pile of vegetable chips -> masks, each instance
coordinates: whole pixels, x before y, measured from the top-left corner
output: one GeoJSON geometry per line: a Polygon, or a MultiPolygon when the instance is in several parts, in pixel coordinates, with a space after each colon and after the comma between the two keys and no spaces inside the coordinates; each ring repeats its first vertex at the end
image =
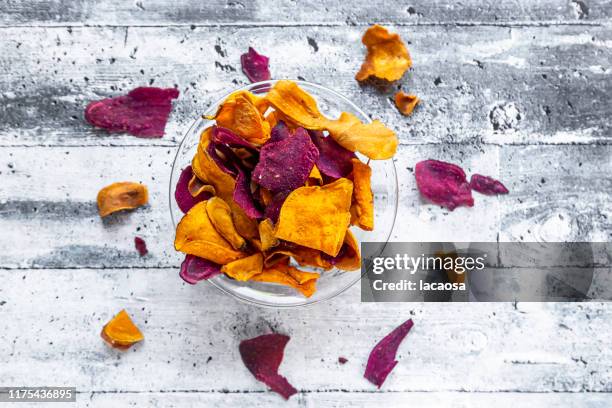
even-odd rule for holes
{"type": "Polygon", "coordinates": [[[360,269],[359,245],[349,228],[355,226],[369,231],[374,228],[373,197],[371,189],[371,167],[357,158],[356,151],[371,159],[389,159],[394,155],[398,142],[395,134],[380,122],[362,123],[356,116],[345,112],[337,119],[326,118],[319,110],[315,99],[292,81],[277,81],[263,97],[243,90],[231,94],[210,118],[216,123],[203,132],[191,166],[184,169],[176,187],[175,196],[179,208],[185,213],[176,230],[175,249],[186,254],[180,275],[190,284],[222,274],[236,280],[275,283],[292,287],[308,298],[314,293],[319,274],[310,271],[337,268],[349,271],[360,269]]]}

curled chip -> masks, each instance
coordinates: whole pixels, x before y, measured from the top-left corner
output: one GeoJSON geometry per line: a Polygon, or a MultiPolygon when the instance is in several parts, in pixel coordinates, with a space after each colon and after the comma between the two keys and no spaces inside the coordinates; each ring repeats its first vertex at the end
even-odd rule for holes
{"type": "Polygon", "coordinates": [[[287,197],[290,192],[279,192],[273,196],[271,200],[265,209],[264,213],[264,217],[270,219],[273,223],[277,222],[283,204],[287,197]]]}
{"type": "Polygon", "coordinates": [[[193,285],[202,280],[207,280],[221,273],[221,266],[208,260],[192,255],[186,255],[184,260],[181,265],[179,275],[184,281],[192,285],[193,285]]]}
{"type": "Polygon", "coordinates": [[[258,53],[250,46],[247,53],[241,55],[241,62],[242,70],[251,82],[258,82],[268,80],[272,77],[269,70],[269,58],[258,53]]]}
{"type": "Polygon", "coordinates": [[[337,256],[333,257],[323,254],[323,260],[336,267],[341,270],[352,271],[359,269],[361,266],[361,259],[360,255],[359,244],[350,230],[347,230],[345,235],[344,242],[337,256]]]}
{"type": "Polygon", "coordinates": [[[251,277],[251,280],[260,282],[275,283],[292,287],[307,297],[312,296],[316,290],[316,282],[319,276],[319,274],[303,272],[283,262],[279,262],[270,267],[265,267],[261,273],[251,277]]]}
{"type": "Polygon", "coordinates": [[[279,241],[274,234],[274,227],[272,223],[269,219],[265,219],[259,223],[259,235],[261,243],[261,250],[266,251],[275,246],[279,244],[279,241]]]}
{"type": "Polygon", "coordinates": [[[324,137],[322,132],[318,131],[309,131],[312,140],[319,152],[319,157],[316,163],[317,167],[321,173],[331,178],[335,179],[348,176],[351,171],[353,166],[351,160],[355,158],[355,154],[339,145],[332,137],[324,137]]]}
{"type": "Polygon", "coordinates": [[[284,349],[290,339],[288,336],[274,333],[263,335],[250,339],[242,341],[239,346],[239,351],[243,362],[247,368],[257,380],[262,382],[287,400],[298,391],[288,382],[286,378],[277,373],[283,358],[284,349]]]}
{"type": "Polygon", "coordinates": [[[292,136],[280,141],[272,143],[268,143],[263,146],[260,153],[260,159],[253,171],[253,181],[274,193],[285,191],[291,191],[296,188],[304,185],[317,159],[319,154],[318,150],[311,140],[307,132],[303,128],[298,128],[292,136]]]}
{"type": "Polygon", "coordinates": [[[367,48],[367,53],[366,58],[355,78],[359,81],[363,81],[372,76],[381,79],[391,82],[400,79],[407,70],[411,67],[412,63],[409,53],[403,42],[398,34],[390,34],[387,29],[379,25],[374,25],[366,30],[362,38],[362,42],[367,48]]]}
{"type": "Polygon", "coordinates": [[[279,142],[286,139],[292,135],[288,127],[283,120],[279,120],[276,124],[271,131],[271,136],[268,142],[271,143],[275,142],[279,142]]]}
{"type": "Polygon", "coordinates": [[[263,212],[258,207],[257,203],[255,202],[251,188],[251,181],[248,175],[240,169],[237,177],[233,197],[234,202],[239,205],[247,216],[252,219],[258,219],[263,216],[263,212]]]}
{"type": "Polygon", "coordinates": [[[163,136],[167,121],[172,108],[171,101],[179,96],[179,91],[173,88],[164,89],[151,87],[141,87],[130,91],[127,95],[95,101],[88,104],[85,110],[85,119],[94,126],[105,129],[110,132],[126,132],[135,136],[147,138],[157,138],[163,136]]]}
{"type": "Polygon", "coordinates": [[[134,238],[134,241],[135,247],[141,257],[142,257],[148,254],[148,251],[146,243],[144,239],[138,236],[134,238]]]}
{"type": "Polygon", "coordinates": [[[373,194],[371,188],[371,180],[372,170],[368,165],[355,158],[352,160],[353,168],[353,192],[354,202],[351,208],[351,223],[358,226],[363,229],[368,231],[372,231],[374,227],[374,213],[373,194]]]}
{"type": "Polygon", "coordinates": [[[199,180],[214,187],[216,195],[227,201],[232,197],[235,186],[235,181],[233,177],[222,170],[208,154],[206,151],[211,139],[212,129],[208,127],[202,134],[196,153],[192,162],[192,170],[199,180]]]}
{"type": "Polygon", "coordinates": [[[470,188],[463,170],[459,167],[453,164],[434,160],[427,160],[416,163],[415,170],[415,175],[418,189],[423,196],[434,203],[447,208],[452,211],[458,206],[463,205],[472,207],[474,203],[470,188]]]}
{"type": "Polygon", "coordinates": [[[411,114],[416,106],[421,100],[415,95],[411,95],[400,91],[396,93],[394,98],[395,104],[398,109],[402,114],[407,116],[411,114]]]}
{"type": "Polygon", "coordinates": [[[238,234],[233,221],[230,207],[225,201],[218,197],[213,197],[207,200],[206,211],[209,218],[214,227],[221,236],[231,244],[234,249],[239,250],[244,249],[246,242],[244,238],[238,234]]]}
{"type": "Polygon", "coordinates": [[[100,217],[104,217],[118,211],[129,209],[133,209],[147,204],[148,200],[148,191],[145,185],[133,182],[118,182],[105,187],[100,190],[97,196],[97,203],[100,217]]]}
{"type": "Polygon", "coordinates": [[[266,101],[257,97],[249,92],[245,91],[239,91],[229,96],[222,104],[216,114],[212,119],[216,120],[218,126],[229,129],[237,135],[254,144],[260,145],[266,142],[270,136],[270,124],[263,118],[263,113],[266,109],[266,101]]]}
{"type": "Polygon", "coordinates": [[[376,385],[380,388],[388,375],[398,362],[395,360],[396,354],[400,344],[413,326],[413,322],[410,318],[386,336],[374,347],[369,356],[364,376],[367,380],[376,385]]]}
{"type": "Polygon", "coordinates": [[[330,270],[333,266],[329,261],[332,257],[326,255],[320,251],[291,243],[282,241],[279,244],[266,253],[264,264],[267,267],[273,266],[282,261],[286,261],[287,257],[291,257],[301,266],[315,267],[330,270]]]}
{"type": "Polygon", "coordinates": [[[352,182],[345,178],[341,178],[332,183],[322,186],[301,187],[290,193],[282,206],[276,228],[276,236],[281,239],[311,248],[320,250],[332,256],[336,256],[341,248],[345,234],[350,222],[350,209],[353,186],[352,182]]]}
{"type": "Polygon", "coordinates": [[[470,181],[470,187],[471,189],[480,193],[488,195],[507,194],[510,192],[501,182],[490,177],[477,174],[472,174],[470,181]]]}
{"type": "Polygon", "coordinates": [[[118,314],[111,319],[103,328],[101,332],[101,337],[110,345],[115,348],[122,349],[128,349],[134,344],[145,339],[138,327],[133,322],[128,314],[125,310],[121,310],[118,314]]]}
{"type": "Polygon", "coordinates": [[[309,130],[327,130],[336,142],[346,149],[353,152],[357,151],[372,159],[389,159],[395,154],[398,143],[395,133],[383,125],[380,121],[376,120],[367,124],[361,123],[357,117],[344,111],[338,120],[331,120],[324,117],[320,112],[314,98],[299,87],[296,83],[282,79],[276,83],[268,93],[266,98],[272,106],[296,124],[309,130]]]}
{"type": "Polygon", "coordinates": [[[193,174],[191,166],[187,166],[181,173],[175,189],[175,200],[180,210],[184,213],[188,212],[194,205],[211,197],[214,193],[214,187],[201,183],[193,174]]]}
{"type": "Polygon", "coordinates": [[[255,275],[262,273],[263,269],[263,256],[260,252],[246,257],[229,263],[225,265],[221,268],[221,272],[234,279],[240,281],[248,281],[255,275]]]}
{"type": "Polygon", "coordinates": [[[239,251],[236,251],[217,231],[211,221],[207,213],[207,201],[202,201],[194,206],[181,220],[177,227],[175,241],[175,249],[186,254],[194,255],[222,265],[240,258],[245,255],[239,251]]]}

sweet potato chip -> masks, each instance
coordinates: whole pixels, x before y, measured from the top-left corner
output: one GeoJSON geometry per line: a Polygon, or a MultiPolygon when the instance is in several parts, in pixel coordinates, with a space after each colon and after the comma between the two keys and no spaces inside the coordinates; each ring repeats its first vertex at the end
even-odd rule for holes
{"type": "Polygon", "coordinates": [[[222,235],[218,233],[211,221],[207,213],[207,201],[202,201],[194,206],[181,220],[176,228],[175,249],[186,254],[194,255],[222,265],[240,258],[244,256],[244,254],[234,249],[230,243],[224,239],[222,235]]]}
{"type": "Polygon", "coordinates": [[[243,72],[249,79],[252,83],[268,80],[272,77],[269,70],[269,58],[256,52],[252,47],[249,47],[248,52],[244,54],[242,54],[240,59],[243,72]]]}
{"type": "Polygon", "coordinates": [[[227,201],[231,199],[235,186],[234,178],[229,174],[220,169],[213,159],[206,152],[210,139],[212,128],[207,128],[202,135],[196,153],[192,162],[192,170],[199,180],[205,183],[213,186],[217,195],[227,201]]]}
{"type": "Polygon", "coordinates": [[[220,265],[205,259],[191,255],[186,255],[184,260],[181,265],[179,275],[186,283],[193,285],[202,280],[207,280],[217,275],[221,274],[220,265]]]}
{"type": "Polygon", "coordinates": [[[115,348],[122,349],[128,349],[134,344],[143,340],[145,340],[143,334],[133,322],[128,314],[125,310],[121,310],[118,314],[111,319],[103,328],[101,332],[101,337],[110,345],[115,348]]]}
{"type": "Polygon", "coordinates": [[[316,165],[314,165],[308,177],[307,181],[307,185],[309,186],[316,185],[320,185],[324,184],[322,175],[316,165]]]}
{"type": "Polygon", "coordinates": [[[400,91],[396,93],[394,98],[395,104],[398,109],[402,114],[407,116],[411,114],[416,106],[421,100],[415,95],[411,95],[400,91]]]}
{"type": "Polygon", "coordinates": [[[135,209],[148,203],[148,191],[145,185],[133,182],[118,182],[107,186],[100,190],[97,196],[97,203],[100,217],[104,217],[118,211],[129,209],[135,209]]]}
{"type": "Polygon", "coordinates": [[[261,250],[266,251],[275,246],[278,245],[279,241],[274,234],[274,227],[272,223],[269,219],[265,219],[259,223],[259,234],[261,245],[261,250]]]}
{"type": "Polygon", "coordinates": [[[350,222],[350,209],[353,186],[352,182],[345,178],[341,178],[332,183],[322,186],[301,187],[289,194],[281,209],[275,235],[280,239],[299,244],[311,248],[320,250],[332,256],[336,256],[341,248],[345,234],[350,222]]]}
{"type": "Polygon", "coordinates": [[[202,183],[193,175],[192,166],[187,166],[181,173],[175,189],[175,200],[180,210],[184,213],[188,212],[196,203],[207,199],[214,195],[214,187],[202,183]]]}
{"type": "Polygon", "coordinates": [[[235,227],[232,218],[230,206],[225,201],[218,197],[213,197],[207,200],[206,211],[209,218],[214,227],[221,236],[231,244],[234,249],[239,250],[244,249],[246,242],[243,237],[239,235],[235,227]]]}
{"type": "Polygon", "coordinates": [[[332,257],[321,252],[321,251],[284,241],[281,241],[277,246],[266,252],[264,263],[267,268],[283,261],[288,257],[292,257],[300,266],[305,266],[321,268],[327,270],[331,269],[332,265],[329,261],[332,257]]]}
{"type": "Polygon", "coordinates": [[[347,230],[343,244],[337,256],[333,257],[323,254],[323,260],[336,267],[341,270],[352,271],[359,269],[361,266],[361,261],[359,244],[350,230],[347,230]]]}
{"type": "Polygon", "coordinates": [[[229,129],[237,135],[254,144],[260,145],[266,142],[270,136],[270,124],[264,120],[263,113],[267,108],[267,101],[257,97],[249,92],[245,91],[239,91],[229,96],[222,104],[214,117],[218,126],[229,129]]]}
{"type": "Polygon", "coordinates": [[[211,196],[217,195],[214,186],[209,184],[205,184],[200,180],[197,177],[193,172],[191,166],[189,166],[189,171],[193,174],[191,178],[188,183],[187,187],[188,191],[192,197],[197,198],[203,193],[207,192],[211,196]]]}
{"type": "Polygon", "coordinates": [[[400,79],[403,75],[411,66],[412,62],[408,51],[400,37],[397,33],[391,34],[383,27],[379,25],[374,25],[367,29],[362,38],[362,42],[367,48],[367,53],[366,58],[355,78],[360,82],[365,80],[372,76],[381,79],[391,82],[400,79]]]}
{"type": "Polygon", "coordinates": [[[248,281],[255,275],[262,273],[263,269],[263,256],[260,252],[229,263],[225,265],[221,268],[221,272],[238,281],[248,281]]]}
{"type": "Polygon", "coordinates": [[[353,168],[353,192],[354,202],[351,207],[351,223],[358,226],[363,229],[368,231],[372,231],[374,227],[374,213],[373,194],[371,188],[371,181],[372,169],[367,165],[356,158],[352,160],[353,168]]]}
{"type": "Polygon", "coordinates": [[[305,296],[308,297],[312,296],[316,290],[316,282],[319,276],[318,274],[301,275],[303,272],[289,265],[280,262],[270,267],[263,269],[262,273],[252,276],[251,280],[260,282],[275,283],[293,287],[305,296]],[[297,279],[292,276],[293,273],[298,278],[303,278],[301,284],[297,279]]]}
{"type": "Polygon", "coordinates": [[[307,129],[318,130],[322,130],[324,125],[327,120],[321,113],[314,98],[302,89],[294,82],[286,80],[277,81],[265,97],[273,107],[296,124],[307,129]]]}

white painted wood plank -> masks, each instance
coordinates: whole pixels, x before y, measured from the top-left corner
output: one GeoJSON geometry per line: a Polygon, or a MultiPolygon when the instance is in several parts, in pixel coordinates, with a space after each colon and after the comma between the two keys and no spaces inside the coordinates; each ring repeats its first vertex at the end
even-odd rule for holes
{"type": "Polygon", "coordinates": [[[397,86],[422,97],[422,103],[411,117],[406,118],[398,113],[391,100],[395,87],[385,92],[370,86],[360,86],[353,78],[365,55],[360,40],[364,27],[289,27],[276,29],[232,27],[161,27],[13,28],[3,29],[0,52],[0,145],[176,145],[193,120],[221,95],[248,81],[240,71],[239,58],[249,44],[271,57],[271,71],[275,78],[303,78],[335,89],[396,130],[403,144],[472,142],[538,144],[609,143],[612,128],[608,118],[612,110],[611,92],[612,32],[611,27],[442,27],[438,26],[394,27],[408,43],[415,66],[397,86]],[[176,103],[164,139],[151,141],[122,135],[110,135],[94,129],[83,120],[83,110],[88,101],[124,93],[135,86],[178,86],[182,94],[176,103]]]}
{"type": "Polygon", "coordinates": [[[359,288],[355,287],[329,302],[302,308],[279,310],[254,307],[232,300],[206,283],[190,287],[177,278],[177,269],[138,269],[108,271],[83,269],[79,270],[46,270],[0,271],[1,330],[0,355],[4,385],[45,384],[72,385],[83,391],[193,391],[217,393],[266,390],[241,364],[237,344],[243,339],[275,330],[291,336],[280,371],[300,390],[307,392],[372,392],[377,390],[363,378],[364,366],[371,348],[385,334],[406,318],[414,318],[415,326],[399,349],[397,365],[384,384],[384,391],[392,393],[442,391],[521,392],[612,392],[612,352],[609,347],[609,334],[612,329],[612,305],[608,303],[527,303],[439,304],[433,303],[363,304],[359,302],[359,288]],[[126,352],[109,349],[99,337],[102,325],[121,308],[126,308],[144,332],[145,341],[126,352]],[[338,356],[349,358],[345,365],[338,365],[338,356]]]}
{"type": "Polygon", "coordinates": [[[241,25],[260,24],[282,25],[291,24],[365,24],[373,22],[393,22],[407,24],[451,23],[455,22],[501,24],[539,22],[584,23],[601,21],[610,18],[610,0],[591,0],[587,2],[555,0],[501,2],[492,0],[481,1],[471,0],[456,4],[446,1],[414,0],[410,2],[374,0],[355,0],[348,2],[322,2],[314,0],[296,2],[289,0],[267,0],[245,1],[209,0],[202,2],[191,2],[187,0],[141,0],[134,2],[118,0],[97,1],[93,0],[78,0],[65,3],[49,0],[13,0],[0,4],[0,22],[4,25],[108,24],[112,25],[219,24],[237,24],[241,25]]]}

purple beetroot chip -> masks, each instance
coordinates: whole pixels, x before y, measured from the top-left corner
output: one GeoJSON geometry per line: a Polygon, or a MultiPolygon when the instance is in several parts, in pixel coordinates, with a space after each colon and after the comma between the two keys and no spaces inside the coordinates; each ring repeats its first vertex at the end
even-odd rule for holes
{"type": "Polygon", "coordinates": [[[277,193],[273,196],[271,201],[266,207],[264,213],[264,217],[270,219],[274,223],[276,223],[280,214],[281,209],[284,202],[289,194],[289,192],[282,191],[277,193]]]}
{"type": "Polygon", "coordinates": [[[202,280],[206,280],[218,275],[221,273],[221,266],[208,260],[192,255],[187,255],[181,265],[179,274],[182,279],[186,282],[193,285],[202,280]]]}
{"type": "Polygon", "coordinates": [[[193,206],[199,202],[209,199],[213,195],[207,191],[203,191],[195,197],[192,196],[188,188],[190,180],[192,179],[193,175],[192,167],[188,165],[181,173],[175,189],[175,199],[179,208],[183,213],[187,213],[193,206]]]}
{"type": "Polygon", "coordinates": [[[262,218],[263,212],[258,207],[253,195],[251,188],[251,182],[247,173],[241,169],[238,169],[238,173],[233,194],[233,199],[244,211],[249,218],[256,219],[262,218]]]}
{"type": "Polygon", "coordinates": [[[416,164],[415,171],[415,175],[418,189],[423,196],[432,202],[447,208],[452,211],[458,206],[464,205],[472,207],[474,202],[471,193],[470,185],[468,183],[464,171],[458,166],[453,164],[435,160],[425,160],[416,164]]]}
{"type": "Polygon", "coordinates": [[[179,90],[172,88],[139,87],[130,91],[127,95],[90,102],[85,109],[85,119],[94,126],[105,129],[110,132],[126,132],[135,136],[147,138],[158,138],[163,136],[167,121],[172,108],[171,101],[179,96],[179,90]]]}
{"type": "Polygon", "coordinates": [[[271,131],[271,136],[267,143],[272,143],[281,141],[291,136],[290,130],[287,125],[283,121],[279,121],[274,127],[271,131]]]}
{"type": "Polygon", "coordinates": [[[253,181],[269,190],[273,193],[284,191],[291,191],[304,185],[313,167],[319,156],[319,152],[304,129],[298,128],[291,137],[274,143],[266,143],[261,149],[259,161],[253,171],[253,181]]]}
{"type": "Polygon", "coordinates": [[[348,359],[344,357],[342,357],[342,356],[338,358],[338,363],[342,365],[346,364],[348,361],[348,359]]]}
{"type": "Polygon", "coordinates": [[[143,238],[136,236],[134,240],[135,247],[141,257],[147,255],[148,251],[145,240],[143,238]]]}
{"type": "Polygon", "coordinates": [[[400,344],[413,326],[413,320],[409,319],[399,326],[377,343],[370,353],[364,375],[366,379],[380,388],[388,375],[398,362],[395,359],[398,348],[400,344]]]}
{"type": "Polygon", "coordinates": [[[490,177],[477,174],[472,174],[469,185],[471,189],[478,192],[483,194],[488,195],[509,194],[509,190],[499,181],[490,177]]]}
{"type": "Polygon", "coordinates": [[[247,53],[241,55],[241,60],[242,70],[252,83],[268,80],[272,77],[269,70],[269,58],[256,52],[251,46],[247,53]]]}
{"type": "Polygon", "coordinates": [[[207,153],[215,163],[222,171],[235,177],[237,174],[236,166],[239,165],[239,160],[231,148],[225,145],[221,144],[217,144],[211,140],[208,145],[206,149],[207,153]],[[222,158],[219,154],[220,151],[223,156],[222,158]]]}
{"type": "Polygon", "coordinates": [[[243,362],[249,371],[254,375],[256,379],[266,384],[273,391],[278,393],[287,400],[298,391],[288,382],[286,378],[278,374],[278,369],[283,359],[284,349],[291,337],[280,334],[266,334],[250,339],[242,341],[239,346],[239,351],[243,362]]]}
{"type": "Polygon", "coordinates": [[[353,166],[351,160],[356,157],[354,153],[342,147],[332,137],[324,137],[322,132],[318,131],[309,131],[312,140],[319,152],[319,157],[316,163],[318,170],[324,175],[335,179],[347,176],[352,170],[353,166]]]}
{"type": "Polygon", "coordinates": [[[219,126],[215,126],[212,132],[212,140],[217,144],[222,144],[226,145],[230,147],[237,148],[243,147],[253,152],[257,152],[256,147],[241,137],[237,135],[230,130],[219,126]]]}

